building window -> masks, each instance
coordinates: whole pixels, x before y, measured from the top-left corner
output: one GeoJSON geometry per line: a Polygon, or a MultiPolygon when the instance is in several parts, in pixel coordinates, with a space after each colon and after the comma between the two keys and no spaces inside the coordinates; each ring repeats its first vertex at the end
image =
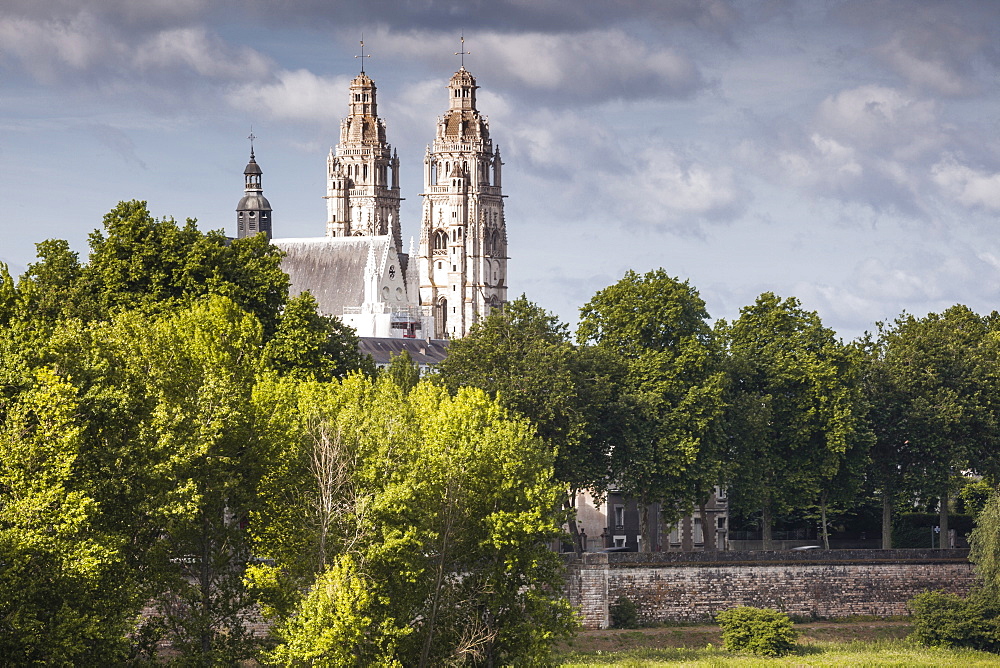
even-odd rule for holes
{"type": "Polygon", "coordinates": [[[615,526],[618,527],[624,526],[625,522],[625,509],[624,505],[614,505],[614,516],[615,526]]]}
{"type": "Polygon", "coordinates": [[[626,541],[626,536],[622,535],[615,535],[613,538],[614,544],[613,546],[618,548],[625,547],[626,541]]]}

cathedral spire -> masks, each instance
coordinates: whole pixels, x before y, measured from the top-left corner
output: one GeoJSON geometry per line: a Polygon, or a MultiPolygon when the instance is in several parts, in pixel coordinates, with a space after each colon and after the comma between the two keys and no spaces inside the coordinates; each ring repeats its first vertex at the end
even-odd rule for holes
{"type": "MultiPolygon", "coordinates": [[[[339,143],[331,151],[327,161],[328,174],[326,199],[328,209],[327,236],[370,236],[391,235],[397,252],[402,252],[399,218],[399,161],[386,138],[386,125],[377,112],[377,89],[373,80],[367,75],[362,67],[360,74],[350,81],[348,115],[341,123],[339,143]]],[[[369,57],[364,51],[365,45],[362,38],[362,59],[369,57]]]]}

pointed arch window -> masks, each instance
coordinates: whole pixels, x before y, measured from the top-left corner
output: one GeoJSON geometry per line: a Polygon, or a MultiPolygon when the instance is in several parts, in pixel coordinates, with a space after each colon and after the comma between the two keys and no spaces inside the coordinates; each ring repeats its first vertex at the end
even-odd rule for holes
{"type": "Polygon", "coordinates": [[[443,230],[438,229],[433,233],[432,246],[433,254],[446,254],[447,251],[448,239],[447,233],[443,230]]]}

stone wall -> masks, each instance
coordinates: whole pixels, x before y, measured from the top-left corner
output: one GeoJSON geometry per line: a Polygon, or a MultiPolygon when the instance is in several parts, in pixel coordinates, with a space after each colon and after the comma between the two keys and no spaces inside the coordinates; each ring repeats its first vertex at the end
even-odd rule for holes
{"type": "Polygon", "coordinates": [[[571,603],[579,609],[584,628],[608,628],[609,620],[608,606],[623,595],[636,603],[641,622],[686,621],[705,621],[720,611],[740,605],[775,608],[796,616],[824,618],[863,615],[885,616],[907,614],[906,602],[920,592],[939,589],[959,594],[967,594],[975,578],[966,550],[846,550],[786,552],[609,553],[594,553],[569,561],[567,591],[571,603]]]}

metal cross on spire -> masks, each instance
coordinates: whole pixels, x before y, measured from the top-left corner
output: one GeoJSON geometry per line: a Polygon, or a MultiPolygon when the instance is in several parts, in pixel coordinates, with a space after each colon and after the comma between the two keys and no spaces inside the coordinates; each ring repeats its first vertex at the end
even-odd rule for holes
{"type": "Polygon", "coordinates": [[[250,133],[247,138],[250,140],[251,150],[251,158],[255,157],[254,156],[253,142],[257,138],[254,134],[252,128],[252,124],[251,126],[250,133]]]}
{"type": "Polygon", "coordinates": [[[364,51],[365,44],[363,40],[363,33],[360,41],[361,49],[361,55],[355,55],[354,58],[361,58],[361,74],[365,74],[364,65],[364,58],[370,58],[372,54],[365,54],[364,51]]]}
{"type": "Polygon", "coordinates": [[[461,48],[460,52],[455,52],[454,56],[455,55],[461,55],[461,66],[464,70],[464,55],[471,55],[471,52],[466,51],[464,45],[464,33],[460,38],[461,44],[461,48]]]}

